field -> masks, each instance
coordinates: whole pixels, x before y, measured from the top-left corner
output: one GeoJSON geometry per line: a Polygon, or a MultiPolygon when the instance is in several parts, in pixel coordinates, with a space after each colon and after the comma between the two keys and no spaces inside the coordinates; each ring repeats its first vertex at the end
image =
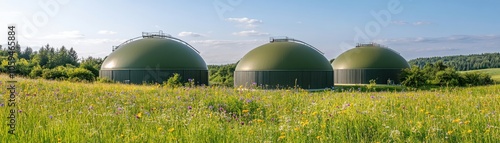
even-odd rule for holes
{"type": "Polygon", "coordinates": [[[466,72],[482,72],[487,73],[491,75],[492,79],[496,81],[496,83],[500,83],[500,68],[491,68],[489,69],[474,70],[468,71],[463,71],[466,72]]]}
{"type": "MultiPolygon", "coordinates": [[[[1,89],[0,118],[2,122],[0,129],[0,142],[500,142],[500,117],[497,112],[500,108],[500,85],[465,88],[451,88],[432,91],[403,91],[367,92],[355,90],[311,92],[291,89],[270,91],[256,90],[242,90],[220,87],[190,87],[170,88],[157,85],[130,85],[97,83],[93,84],[24,79],[17,77],[17,94],[16,135],[7,134],[9,129],[7,125],[10,107],[6,106],[8,98],[7,89],[1,89]]],[[[1,86],[6,88],[7,75],[0,75],[1,86]]]]}

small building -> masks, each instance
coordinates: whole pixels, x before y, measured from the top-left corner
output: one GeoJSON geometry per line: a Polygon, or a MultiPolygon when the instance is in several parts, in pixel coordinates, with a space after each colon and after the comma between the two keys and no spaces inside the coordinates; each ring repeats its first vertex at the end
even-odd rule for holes
{"type": "Polygon", "coordinates": [[[286,37],[284,38],[271,38],[269,43],[260,46],[247,53],[237,64],[234,74],[234,86],[238,87],[242,86],[247,88],[250,86],[258,86],[266,89],[289,88],[299,87],[305,89],[321,89],[333,87],[333,70],[329,62],[318,49],[302,41],[286,37]]]}
{"type": "Polygon", "coordinates": [[[208,69],[206,64],[196,49],[189,44],[181,40],[166,34],[163,34],[161,31],[157,33],[149,33],[143,32],[142,36],[128,40],[118,46],[114,46],[111,54],[105,58],[100,70],[100,77],[105,77],[117,82],[141,84],[142,83],[161,83],[172,77],[174,73],[178,73],[181,77],[181,82],[193,81],[198,85],[208,85],[208,69]]]}
{"type": "Polygon", "coordinates": [[[376,80],[376,84],[400,84],[399,78],[401,71],[405,68],[409,68],[410,66],[404,58],[400,54],[393,50],[381,45],[373,43],[368,44],[359,44],[354,48],[347,51],[338,56],[332,63],[332,66],[334,70],[334,84],[369,84],[370,79],[376,80]]]}

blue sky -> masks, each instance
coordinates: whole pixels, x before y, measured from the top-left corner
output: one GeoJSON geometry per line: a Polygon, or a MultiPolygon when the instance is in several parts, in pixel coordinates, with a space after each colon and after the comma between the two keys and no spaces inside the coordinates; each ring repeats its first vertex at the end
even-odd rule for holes
{"type": "MultiPolygon", "coordinates": [[[[475,1],[463,0],[443,0],[439,1],[423,0],[361,0],[355,1],[339,0],[325,1],[245,0],[148,0],[144,1],[114,0],[99,1],[95,0],[37,0],[31,1],[23,0],[0,0],[0,26],[5,27],[2,33],[6,33],[8,24],[16,24],[19,41],[23,47],[29,46],[36,50],[48,43],[55,47],[63,46],[75,48],[80,57],[104,57],[111,53],[111,47],[131,38],[140,36],[142,32],[156,32],[160,30],[173,36],[182,39],[195,47],[208,64],[217,64],[234,63],[250,50],[268,42],[269,37],[278,36],[287,36],[307,42],[324,52],[327,59],[334,58],[357,43],[375,42],[388,46],[397,51],[408,60],[420,57],[500,52],[500,20],[497,16],[500,12],[500,1],[492,0],[475,1]]],[[[0,43],[5,46],[7,34],[0,34],[0,43]]]]}

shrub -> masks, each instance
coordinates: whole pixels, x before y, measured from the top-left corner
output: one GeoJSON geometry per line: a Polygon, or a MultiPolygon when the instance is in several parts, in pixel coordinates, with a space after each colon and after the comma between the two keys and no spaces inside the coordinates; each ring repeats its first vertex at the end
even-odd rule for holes
{"type": "Polygon", "coordinates": [[[116,83],[114,81],[106,77],[97,77],[97,82],[102,83],[116,83]]]}
{"type": "Polygon", "coordinates": [[[82,68],[75,68],[68,70],[68,72],[67,73],[69,78],[73,80],[71,81],[78,81],[85,80],[90,82],[94,81],[95,78],[93,73],[90,71],[86,69],[82,68]]]}
{"type": "Polygon", "coordinates": [[[463,85],[470,86],[486,85],[493,84],[493,80],[492,80],[490,75],[485,73],[475,72],[467,72],[461,75],[461,76],[463,83],[463,85]]]}
{"type": "Polygon", "coordinates": [[[44,79],[59,80],[63,80],[68,79],[68,77],[67,72],[65,67],[60,66],[53,69],[44,69],[42,72],[42,76],[44,79]]]}
{"type": "Polygon", "coordinates": [[[420,87],[426,84],[426,80],[424,72],[423,72],[417,66],[413,66],[410,68],[402,69],[401,78],[400,80],[402,85],[410,87],[420,87]]]}
{"type": "Polygon", "coordinates": [[[43,69],[38,65],[34,67],[33,68],[29,74],[29,77],[32,78],[42,77],[43,69]]]}

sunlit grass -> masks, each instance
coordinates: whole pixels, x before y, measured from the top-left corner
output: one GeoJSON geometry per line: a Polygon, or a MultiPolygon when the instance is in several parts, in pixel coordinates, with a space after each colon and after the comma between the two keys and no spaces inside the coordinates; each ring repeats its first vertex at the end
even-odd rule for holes
{"type": "MultiPolygon", "coordinates": [[[[239,90],[231,88],[213,87],[179,88],[170,88],[158,86],[111,84],[96,83],[92,84],[22,79],[18,78],[18,109],[23,111],[17,114],[16,135],[8,135],[7,118],[9,106],[0,107],[0,118],[3,124],[0,128],[0,142],[171,142],[341,142],[500,142],[500,117],[497,112],[500,108],[500,85],[468,88],[447,89],[432,91],[398,92],[391,90],[387,92],[360,92],[356,90],[312,92],[289,90],[239,90]]],[[[1,90],[4,105],[7,98],[7,89],[1,90]]],[[[6,86],[7,75],[1,75],[2,87],[6,86]]]]}

